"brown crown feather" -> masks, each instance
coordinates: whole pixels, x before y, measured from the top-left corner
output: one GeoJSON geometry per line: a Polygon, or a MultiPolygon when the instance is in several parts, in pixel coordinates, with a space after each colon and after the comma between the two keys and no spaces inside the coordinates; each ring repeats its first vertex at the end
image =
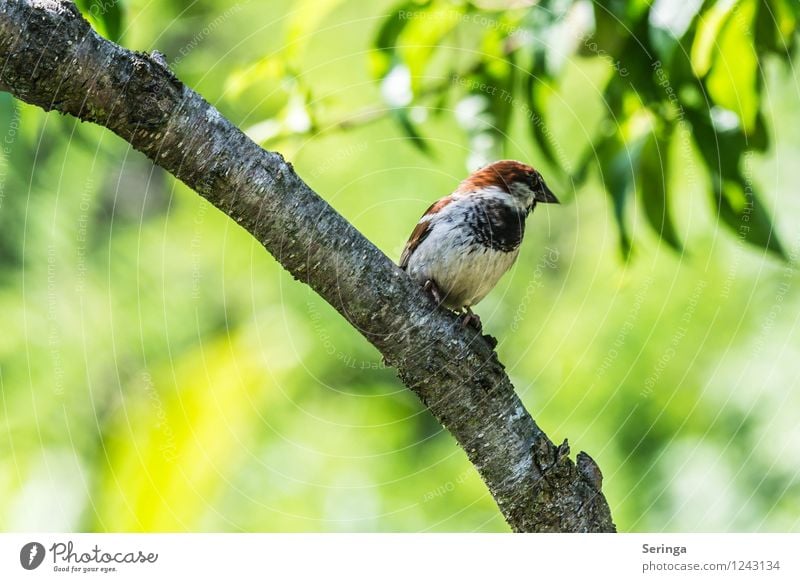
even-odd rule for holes
{"type": "Polygon", "coordinates": [[[531,166],[512,160],[502,160],[488,165],[474,172],[460,184],[457,191],[465,193],[491,187],[495,187],[509,193],[510,185],[516,182],[529,182],[535,171],[531,166]]]}

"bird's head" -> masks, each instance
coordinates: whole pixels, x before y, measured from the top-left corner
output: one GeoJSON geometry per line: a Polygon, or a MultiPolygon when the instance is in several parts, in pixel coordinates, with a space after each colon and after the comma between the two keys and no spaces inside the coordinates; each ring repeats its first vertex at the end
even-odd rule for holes
{"type": "Polygon", "coordinates": [[[460,185],[459,189],[463,194],[476,193],[492,188],[498,189],[510,195],[514,203],[529,211],[534,208],[537,202],[546,203],[559,203],[558,199],[546,185],[540,173],[530,166],[520,162],[511,160],[502,160],[488,165],[474,172],[460,185]]]}

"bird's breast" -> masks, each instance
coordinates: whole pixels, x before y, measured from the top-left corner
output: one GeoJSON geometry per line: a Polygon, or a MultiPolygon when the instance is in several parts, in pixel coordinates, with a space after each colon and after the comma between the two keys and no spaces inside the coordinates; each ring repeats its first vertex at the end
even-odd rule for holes
{"type": "Polygon", "coordinates": [[[446,297],[444,302],[446,306],[456,309],[474,305],[486,296],[515,261],[524,231],[525,214],[502,204],[481,204],[454,208],[449,212],[432,220],[426,238],[414,251],[410,258],[407,270],[412,277],[422,283],[429,279],[433,280],[446,297]]]}
{"type": "Polygon", "coordinates": [[[496,200],[487,200],[481,204],[466,208],[463,225],[471,231],[477,243],[490,249],[507,253],[516,250],[520,245],[524,232],[527,213],[496,200]]]}

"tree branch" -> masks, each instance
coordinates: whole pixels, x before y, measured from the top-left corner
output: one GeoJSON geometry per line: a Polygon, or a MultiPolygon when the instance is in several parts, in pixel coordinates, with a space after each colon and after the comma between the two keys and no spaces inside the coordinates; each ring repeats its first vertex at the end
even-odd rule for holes
{"type": "Polygon", "coordinates": [[[49,110],[57,110],[107,127],[214,204],[254,236],[295,278],[307,283],[383,354],[386,362],[396,368],[401,379],[453,435],[481,475],[510,526],[517,531],[615,531],[608,507],[600,490],[601,472],[587,454],[580,453],[575,464],[569,458],[566,444],[556,448],[526,412],[487,339],[471,329],[461,329],[454,314],[435,307],[431,299],[397,267],[298,177],[281,155],[261,149],[169,71],[162,57],[128,51],[96,35],[71,1],[62,0],[2,0],[0,8],[0,87],[22,100],[49,110]]]}

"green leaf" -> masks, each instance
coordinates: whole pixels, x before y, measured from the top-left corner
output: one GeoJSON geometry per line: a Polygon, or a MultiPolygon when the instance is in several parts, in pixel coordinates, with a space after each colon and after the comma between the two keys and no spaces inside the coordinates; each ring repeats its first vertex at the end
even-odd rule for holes
{"type": "Polygon", "coordinates": [[[593,161],[596,156],[596,150],[592,147],[588,147],[579,158],[574,170],[570,173],[569,178],[574,184],[576,187],[583,185],[588,176],[593,161]]]}
{"type": "Polygon", "coordinates": [[[526,121],[532,133],[534,140],[546,158],[553,168],[563,169],[556,155],[554,143],[555,138],[548,126],[547,109],[547,104],[551,96],[555,93],[555,89],[546,82],[541,82],[537,83],[534,81],[533,86],[529,92],[529,99],[528,103],[531,113],[532,118],[526,121]]]}
{"type": "Polygon", "coordinates": [[[635,144],[630,148],[626,147],[618,133],[602,141],[596,150],[601,166],[601,177],[607,193],[611,199],[618,231],[620,250],[624,258],[628,258],[632,250],[632,242],[625,216],[628,199],[634,185],[634,168],[638,163],[640,144],[635,144]]]}
{"type": "Polygon", "coordinates": [[[123,25],[124,16],[122,4],[122,0],[77,0],[76,4],[83,14],[96,30],[105,37],[114,42],[118,42],[121,36],[123,25]]]}
{"type": "Polygon", "coordinates": [[[699,14],[703,4],[703,0],[691,0],[680,2],[672,0],[655,0],[648,14],[650,44],[657,52],[661,60],[667,63],[671,62],[674,53],[684,35],[691,29],[693,23],[699,14]]]}
{"type": "Polygon", "coordinates": [[[287,27],[285,55],[288,60],[295,62],[300,58],[309,42],[314,37],[313,33],[323,22],[330,12],[342,4],[343,0],[298,0],[293,3],[293,9],[287,27]]]}
{"type": "Polygon", "coordinates": [[[770,251],[785,260],[787,256],[774,228],[771,217],[761,202],[759,197],[751,185],[743,189],[740,181],[725,180],[721,182],[721,187],[715,188],[713,192],[720,218],[723,223],[747,243],[770,251]]]}
{"type": "Polygon", "coordinates": [[[244,67],[235,69],[229,73],[225,81],[225,94],[239,105],[243,105],[248,98],[257,97],[257,101],[253,102],[252,107],[257,107],[259,112],[265,115],[272,115],[286,106],[289,96],[288,87],[295,82],[287,68],[287,62],[279,55],[267,55],[244,67]]]}
{"type": "Polygon", "coordinates": [[[760,101],[759,63],[753,39],[757,0],[741,0],[733,17],[729,18],[722,30],[712,67],[706,79],[707,90],[715,103],[736,113],[746,133],[754,132],[760,101]]]}
{"type": "Polygon", "coordinates": [[[558,162],[551,140],[552,136],[547,129],[546,112],[548,96],[554,93],[551,85],[553,81],[545,69],[545,60],[541,50],[536,46],[532,58],[531,67],[524,80],[524,90],[527,103],[532,118],[526,121],[533,139],[548,162],[554,168],[563,169],[558,162]]]}
{"type": "Polygon", "coordinates": [[[765,0],[759,3],[756,21],[756,44],[759,49],[776,53],[788,60],[792,46],[797,25],[797,17],[787,0],[765,0]]]}
{"type": "Polygon", "coordinates": [[[770,140],[766,124],[763,113],[759,112],[756,118],[756,123],[752,135],[748,136],[748,146],[753,149],[760,152],[765,152],[769,148],[770,140]]]}
{"type": "Polygon", "coordinates": [[[397,47],[397,52],[400,56],[401,61],[407,66],[411,74],[412,89],[417,93],[424,77],[425,71],[431,59],[433,53],[439,46],[441,42],[462,20],[464,7],[451,4],[447,2],[434,2],[426,10],[415,12],[416,16],[410,17],[408,23],[401,32],[403,43],[397,47]]]}
{"type": "Polygon", "coordinates": [[[749,146],[746,136],[740,131],[732,131],[720,132],[716,131],[711,121],[710,112],[704,107],[700,110],[685,108],[684,113],[692,128],[692,134],[698,150],[712,176],[718,176],[727,179],[736,179],[739,175],[739,164],[742,156],[749,146]]]}
{"type": "MultiPolygon", "coordinates": [[[[625,216],[629,199],[635,190],[642,203],[643,211],[647,222],[661,239],[674,249],[682,252],[683,248],[669,210],[669,199],[667,186],[669,145],[674,131],[674,125],[660,126],[657,118],[645,108],[632,112],[613,134],[603,139],[596,150],[602,172],[601,179],[612,202],[620,238],[620,246],[623,256],[627,257],[632,249],[632,242],[625,216]]],[[[626,95],[621,101],[631,101],[626,95]]]]}
{"type": "Polygon", "coordinates": [[[664,241],[677,251],[682,252],[683,248],[670,215],[667,184],[669,163],[668,158],[669,146],[673,133],[673,127],[669,126],[661,135],[655,130],[645,139],[640,151],[638,169],[636,173],[637,189],[643,206],[644,214],[649,224],[660,237],[664,241]]]}
{"type": "MultiPolygon", "coordinates": [[[[692,123],[692,136],[711,176],[712,186],[710,191],[721,221],[750,244],[768,249],[781,257],[785,257],[785,252],[774,230],[770,216],[763,206],[749,179],[744,176],[741,169],[742,160],[750,149],[760,147],[758,131],[754,138],[749,139],[740,131],[718,132],[714,130],[707,111],[703,113],[686,108],[687,119],[692,123]]],[[[766,135],[759,138],[766,141],[766,135]]]]}
{"type": "Polygon", "coordinates": [[[379,29],[374,42],[375,50],[369,56],[370,70],[374,78],[379,79],[383,78],[397,62],[399,58],[397,54],[397,44],[399,36],[412,19],[409,15],[414,14],[423,9],[427,4],[421,4],[417,2],[410,1],[402,4],[384,21],[379,29]]]}
{"type": "Polygon", "coordinates": [[[396,108],[391,111],[392,117],[398,124],[401,129],[412,145],[426,155],[431,155],[431,150],[429,144],[419,132],[409,116],[409,110],[406,108],[396,108]]]}
{"type": "Polygon", "coordinates": [[[487,110],[493,120],[493,125],[488,129],[497,136],[502,141],[508,138],[508,129],[514,111],[512,95],[515,87],[517,75],[517,67],[513,66],[514,53],[501,60],[505,66],[491,66],[492,62],[497,63],[498,59],[494,59],[490,62],[482,62],[474,74],[470,76],[471,86],[474,87],[472,93],[487,98],[487,110]]]}
{"type": "Polygon", "coordinates": [[[785,45],[791,46],[794,38],[797,32],[798,18],[800,14],[800,6],[797,1],[787,0],[772,0],[769,4],[773,9],[777,32],[779,37],[783,43],[779,46],[779,50],[783,50],[785,45]]]}
{"type": "Polygon", "coordinates": [[[592,42],[596,43],[597,47],[616,61],[624,57],[623,49],[627,40],[631,33],[628,24],[635,24],[628,21],[625,11],[624,3],[614,3],[592,2],[595,25],[595,30],[592,36],[592,42]]]}
{"type": "MultiPolygon", "coordinates": [[[[489,111],[495,119],[493,130],[502,139],[508,139],[509,127],[513,113],[512,99],[496,98],[489,100],[489,111]]],[[[510,96],[513,92],[516,79],[517,67],[511,67],[507,76],[503,78],[491,79],[495,86],[506,95],[510,96]]]]}
{"type": "Polygon", "coordinates": [[[717,0],[713,7],[702,14],[699,20],[691,49],[691,60],[696,77],[704,77],[711,68],[713,52],[722,28],[728,20],[737,1],[725,0],[717,0]]]}

